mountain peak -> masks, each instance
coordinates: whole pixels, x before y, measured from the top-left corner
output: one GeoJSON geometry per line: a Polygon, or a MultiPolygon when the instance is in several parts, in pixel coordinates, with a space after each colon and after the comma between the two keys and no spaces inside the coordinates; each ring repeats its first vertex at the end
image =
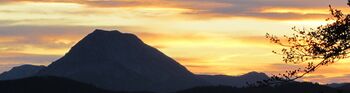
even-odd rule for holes
{"type": "Polygon", "coordinates": [[[268,77],[265,73],[253,71],[248,73],[247,73],[241,76],[264,76],[268,77]]]}
{"type": "Polygon", "coordinates": [[[124,33],[117,30],[107,30],[97,29],[95,30],[91,33],[88,35],[82,40],[81,41],[97,42],[103,42],[101,43],[111,44],[119,42],[124,43],[128,42],[131,43],[129,42],[138,43],[143,43],[141,39],[139,39],[136,35],[129,33],[124,33]],[[107,42],[109,43],[106,43],[107,42]]]}
{"type": "Polygon", "coordinates": [[[250,71],[252,72],[248,72],[247,74],[263,74],[265,73],[254,71],[250,71]]]}
{"type": "Polygon", "coordinates": [[[94,85],[101,88],[121,91],[146,91],[169,92],[201,85],[206,83],[198,78],[192,73],[186,69],[186,68],[158,50],[142,42],[136,35],[128,33],[123,33],[116,30],[109,31],[97,29],[85,37],[75,45],[71,49],[68,53],[61,58],[51,64],[46,68],[40,71],[37,75],[63,77],[94,85]]]}
{"type": "Polygon", "coordinates": [[[117,30],[106,30],[100,29],[96,29],[91,33],[95,33],[95,34],[99,33],[103,33],[107,34],[105,33],[111,34],[112,33],[119,34],[123,34],[123,33],[117,30]]]}

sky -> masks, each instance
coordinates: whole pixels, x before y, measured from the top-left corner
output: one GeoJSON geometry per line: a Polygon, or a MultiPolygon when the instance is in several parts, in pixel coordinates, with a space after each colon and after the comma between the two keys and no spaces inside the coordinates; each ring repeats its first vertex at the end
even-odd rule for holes
{"type": "MultiPolygon", "coordinates": [[[[331,5],[346,12],[349,11],[345,0],[313,0],[0,0],[0,72],[7,71],[13,67],[24,64],[47,65],[64,55],[72,46],[89,33],[95,29],[118,30],[123,32],[136,34],[140,38],[146,43],[160,50],[177,61],[195,74],[213,74],[240,75],[253,71],[264,72],[270,75],[284,72],[285,70],[297,68],[301,66],[282,63],[282,56],[273,54],[272,51],[281,49],[281,47],[270,42],[265,37],[266,33],[277,35],[288,35],[292,34],[291,27],[304,28],[313,28],[330,23],[324,20],[330,16],[328,5],[331,5]]],[[[338,63],[323,67],[301,79],[301,80],[314,82],[325,83],[350,82],[350,65],[349,61],[343,60],[338,63]]]]}

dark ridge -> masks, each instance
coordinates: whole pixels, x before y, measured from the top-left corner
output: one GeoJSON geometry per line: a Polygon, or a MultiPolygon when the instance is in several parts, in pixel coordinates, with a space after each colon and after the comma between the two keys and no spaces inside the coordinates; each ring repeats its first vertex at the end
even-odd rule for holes
{"type": "Polygon", "coordinates": [[[255,84],[258,80],[259,81],[265,80],[270,78],[264,73],[261,73],[253,71],[246,74],[240,76],[236,76],[220,75],[198,75],[198,77],[207,81],[214,85],[222,85],[227,86],[240,87],[244,87],[248,86],[247,83],[251,84],[255,84]]]}
{"type": "Polygon", "coordinates": [[[329,87],[322,85],[315,84],[311,83],[303,82],[294,82],[292,83],[287,83],[282,85],[271,87],[266,86],[264,87],[249,87],[239,88],[228,86],[213,86],[197,87],[184,90],[175,93],[350,93],[350,91],[337,89],[329,87]]]}
{"type": "Polygon", "coordinates": [[[45,66],[41,66],[33,65],[26,64],[24,65],[14,67],[10,70],[2,73],[0,75],[0,80],[8,80],[17,79],[29,77],[36,75],[36,73],[38,73],[41,69],[45,68],[45,66]]]}
{"type": "Polygon", "coordinates": [[[338,89],[346,90],[350,91],[350,83],[344,83],[336,87],[338,89]]]}
{"type": "MultiPolygon", "coordinates": [[[[44,76],[40,77],[33,77],[15,80],[0,81],[0,93],[132,93],[130,92],[117,92],[106,90],[100,89],[92,85],[87,84],[64,78],[48,76],[44,76]]],[[[140,93],[151,93],[149,92],[137,92],[140,93]]]]}

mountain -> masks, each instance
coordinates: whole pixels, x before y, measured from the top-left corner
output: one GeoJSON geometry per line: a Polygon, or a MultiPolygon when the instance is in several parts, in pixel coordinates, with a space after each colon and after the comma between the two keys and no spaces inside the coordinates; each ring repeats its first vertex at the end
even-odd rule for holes
{"type": "Polygon", "coordinates": [[[15,67],[14,66],[11,70],[1,73],[0,76],[0,80],[10,80],[23,78],[30,77],[36,75],[36,73],[40,71],[42,69],[46,67],[44,66],[28,65],[23,65],[15,67]]]}
{"type": "Polygon", "coordinates": [[[37,75],[42,76],[52,76],[63,77],[74,80],[94,85],[104,89],[122,91],[143,91],[166,92],[171,92],[184,89],[208,84],[189,71],[183,66],[178,63],[158,50],[144,43],[135,35],[127,33],[122,33],[118,31],[106,31],[97,29],[85,37],[75,45],[61,58],[51,64],[46,68],[41,70],[37,75]]]}
{"type": "Polygon", "coordinates": [[[241,87],[247,86],[247,83],[253,84],[254,83],[257,81],[265,80],[269,78],[265,73],[251,72],[248,73],[240,76],[235,76],[219,75],[197,75],[201,78],[214,85],[222,85],[226,86],[241,87]]]}
{"type": "MultiPolygon", "coordinates": [[[[32,77],[28,78],[24,78],[22,79],[12,80],[0,81],[0,93],[131,93],[129,92],[117,92],[106,90],[100,89],[92,85],[87,84],[68,79],[64,78],[54,77],[32,77]]],[[[150,93],[148,92],[136,92],[139,93],[150,93]]]]}
{"type": "MultiPolygon", "coordinates": [[[[223,86],[242,87],[247,86],[247,82],[251,84],[257,82],[255,81],[259,81],[264,80],[269,78],[265,73],[251,72],[248,73],[243,75],[237,76],[218,75],[197,75],[200,79],[205,80],[205,81],[210,83],[210,85],[219,86],[223,86]]],[[[15,67],[11,70],[3,73],[4,74],[0,74],[0,80],[10,80],[24,78],[33,76],[40,70],[44,68],[45,68],[45,66],[27,65],[23,65],[21,66],[15,67]]],[[[332,87],[333,86],[327,85],[328,86],[332,87]]],[[[338,87],[342,87],[339,85],[338,87]]],[[[337,87],[333,87],[333,88],[337,88],[337,87]]]]}

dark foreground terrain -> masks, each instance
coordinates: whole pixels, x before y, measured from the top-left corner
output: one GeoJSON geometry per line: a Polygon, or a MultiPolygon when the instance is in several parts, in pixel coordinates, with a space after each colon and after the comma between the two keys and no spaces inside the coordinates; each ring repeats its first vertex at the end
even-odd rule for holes
{"type": "Polygon", "coordinates": [[[0,81],[0,93],[149,93],[147,92],[117,92],[101,89],[89,84],[81,83],[73,80],[62,78],[48,76],[50,77],[32,77],[23,79],[13,80],[0,81]]]}
{"type": "Polygon", "coordinates": [[[348,91],[332,88],[326,86],[309,83],[289,83],[291,84],[287,84],[276,87],[253,87],[241,88],[237,88],[226,86],[216,86],[202,87],[198,87],[181,91],[177,92],[178,93],[350,93],[350,91],[348,91]]]}
{"type": "MultiPolygon", "coordinates": [[[[0,81],[0,93],[153,93],[151,92],[118,92],[101,89],[89,84],[82,83],[72,80],[63,78],[55,77],[32,77],[28,78],[15,80],[0,81]]],[[[226,86],[213,86],[199,87],[183,90],[175,93],[350,93],[350,91],[347,91],[329,87],[321,85],[309,83],[290,83],[276,87],[256,87],[238,88],[226,86]]]]}

